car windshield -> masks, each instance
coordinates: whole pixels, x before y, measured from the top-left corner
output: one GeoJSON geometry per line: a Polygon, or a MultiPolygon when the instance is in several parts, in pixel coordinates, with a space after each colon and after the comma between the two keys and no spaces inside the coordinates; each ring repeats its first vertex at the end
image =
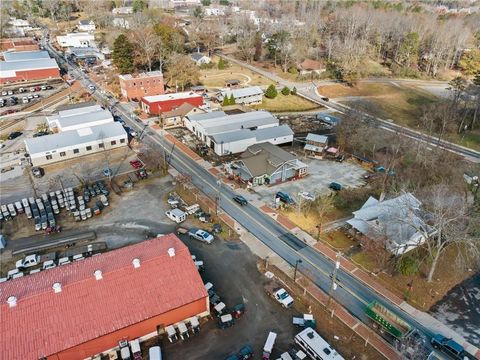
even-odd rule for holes
{"type": "Polygon", "coordinates": [[[280,299],[284,300],[285,299],[289,296],[288,295],[286,292],[281,292],[283,293],[279,294],[280,299]]]}
{"type": "Polygon", "coordinates": [[[204,234],[203,232],[201,236],[206,239],[210,236],[209,235],[207,232],[204,232],[204,234]]]}

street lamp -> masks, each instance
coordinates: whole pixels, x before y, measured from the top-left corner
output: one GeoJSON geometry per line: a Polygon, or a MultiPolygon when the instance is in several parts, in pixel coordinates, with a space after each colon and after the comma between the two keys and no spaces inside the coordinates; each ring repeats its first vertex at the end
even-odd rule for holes
{"type": "Polygon", "coordinates": [[[298,266],[299,263],[302,263],[302,260],[301,259],[297,259],[295,263],[294,274],[294,282],[296,282],[296,278],[298,266]]]}

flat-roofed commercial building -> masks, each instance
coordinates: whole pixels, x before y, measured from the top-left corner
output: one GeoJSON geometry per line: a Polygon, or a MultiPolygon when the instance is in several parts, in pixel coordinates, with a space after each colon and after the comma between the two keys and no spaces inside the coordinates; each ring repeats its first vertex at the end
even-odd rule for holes
{"type": "Polygon", "coordinates": [[[34,138],[25,139],[26,150],[30,156],[32,165],[37,166],[46,165],[57,162],[75,158],[129,145],[128,144],[128,137],[122,125],[117,122],[112,122],[101,125],[79,128],[75,130],[64,131],[57,134],[48,135],[34,138]]]}
{"type": "Polygon", "coordinates": [[[62,47],[95,47],[95,42],[94,35],[87,32],[80,32],[78,33],[68,33],[65,35],[60,35],[56,37],[58,44],[62,47]]]}
{"type": "Polygon", "coordinates": [[[56,61],[50,58],[48,52],[44,51],[27,51],[25,52],[7,52],[3,54],[5,61],[0,61],[0,84],[23,81],[46,79],[60,78],[60,70],[56,61]]]}
{"type": "Polygon", "coordinates": [[[146,96],[151,96],[164,94],[164,86],[163,73],[160,71],[153,71],[135,75],[129,74],[119,75],[119,79],[122,97],[129,100],[135,99],[138,100],[146,96]]]}
{"type": "Polygon", "coordinates": [[[104,109],[99,105],[95,105],[86,107],[61,111],[56,115],[47,117],[47,122],[51,130],[61,132],[72,130],[76,130],[85,127],[90,127],[114,122],[113,121],[113,116],[109,111],[104,109]]]}

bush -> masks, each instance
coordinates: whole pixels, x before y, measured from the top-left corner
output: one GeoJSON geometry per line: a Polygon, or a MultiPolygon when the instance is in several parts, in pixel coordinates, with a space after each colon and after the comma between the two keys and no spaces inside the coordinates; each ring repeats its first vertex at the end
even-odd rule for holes
{"type": "Polygon", "coordinates": [[[270,99],[274,99],[278,94],[277,90],[274,84],[271,84],[267,89],[265,93],[265,97],[269,98],[270,99]]]}
{"type": "Polygon", "coordinates": [[[288,72],[291,74],[296,75],[298,74],[298,70],[297,68],[292,66],[292,68],[291,66],[288,70],[288,72]]]}
{"type": "Polygon", "coordinates": [[[286,85],[281,91],[282,94],[286,96],[290,95],[290,90],[286,85]]]}
{"type": "Polygon", "coordinates": [[[293,87],[291,91],[290,90],[290,94],[295,95],[297,94],[297,90],[296,87],[293,87]]]}
{"type": "Polygon", "coordinates": [[[220,70],[224,70],[225,68],[225,62],[223,58],[220,58],[219,62],[218,63],[218,69],[220,70]]]}
{"type": "Polygon", "coordinates": [[[202,64],[200,65],[200,69],[205,70],[211,69],[215,67],[216,65],[216,63],[214,62],[209,62],[211,63],[202,64]]]}
{"type": "Polygon", "coordinates": [[[397,270],[403,275],[406,276],[411,276],[416,274],[419,270],[419,265],[418,260],[413,257],[409,255],[403,255],[399,260],[396,265],[397,270]]]}

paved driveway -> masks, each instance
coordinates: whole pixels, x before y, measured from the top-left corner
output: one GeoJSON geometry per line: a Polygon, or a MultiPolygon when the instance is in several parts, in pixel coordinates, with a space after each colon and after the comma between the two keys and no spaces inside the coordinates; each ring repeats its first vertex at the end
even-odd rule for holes
{"type": "Polygon", "coordinates": [[[338,182],[346,188],[353,188],[365,185],[363,176],[366,172],[361,166],[346,161],[341,163],[329,160],[300,159],[309,165],[309,176],[300,180],[290,181],[270,187],[264,186],[255,187],[254,189],[257,195],[257,199],[269,204],[273,203],[276,192],[281,191],[287,193],[295,198],[298,198],[298,192],[305,191],[322,196],[327,195],[332,191],[328,187],[331,182],[338,182]]]}

